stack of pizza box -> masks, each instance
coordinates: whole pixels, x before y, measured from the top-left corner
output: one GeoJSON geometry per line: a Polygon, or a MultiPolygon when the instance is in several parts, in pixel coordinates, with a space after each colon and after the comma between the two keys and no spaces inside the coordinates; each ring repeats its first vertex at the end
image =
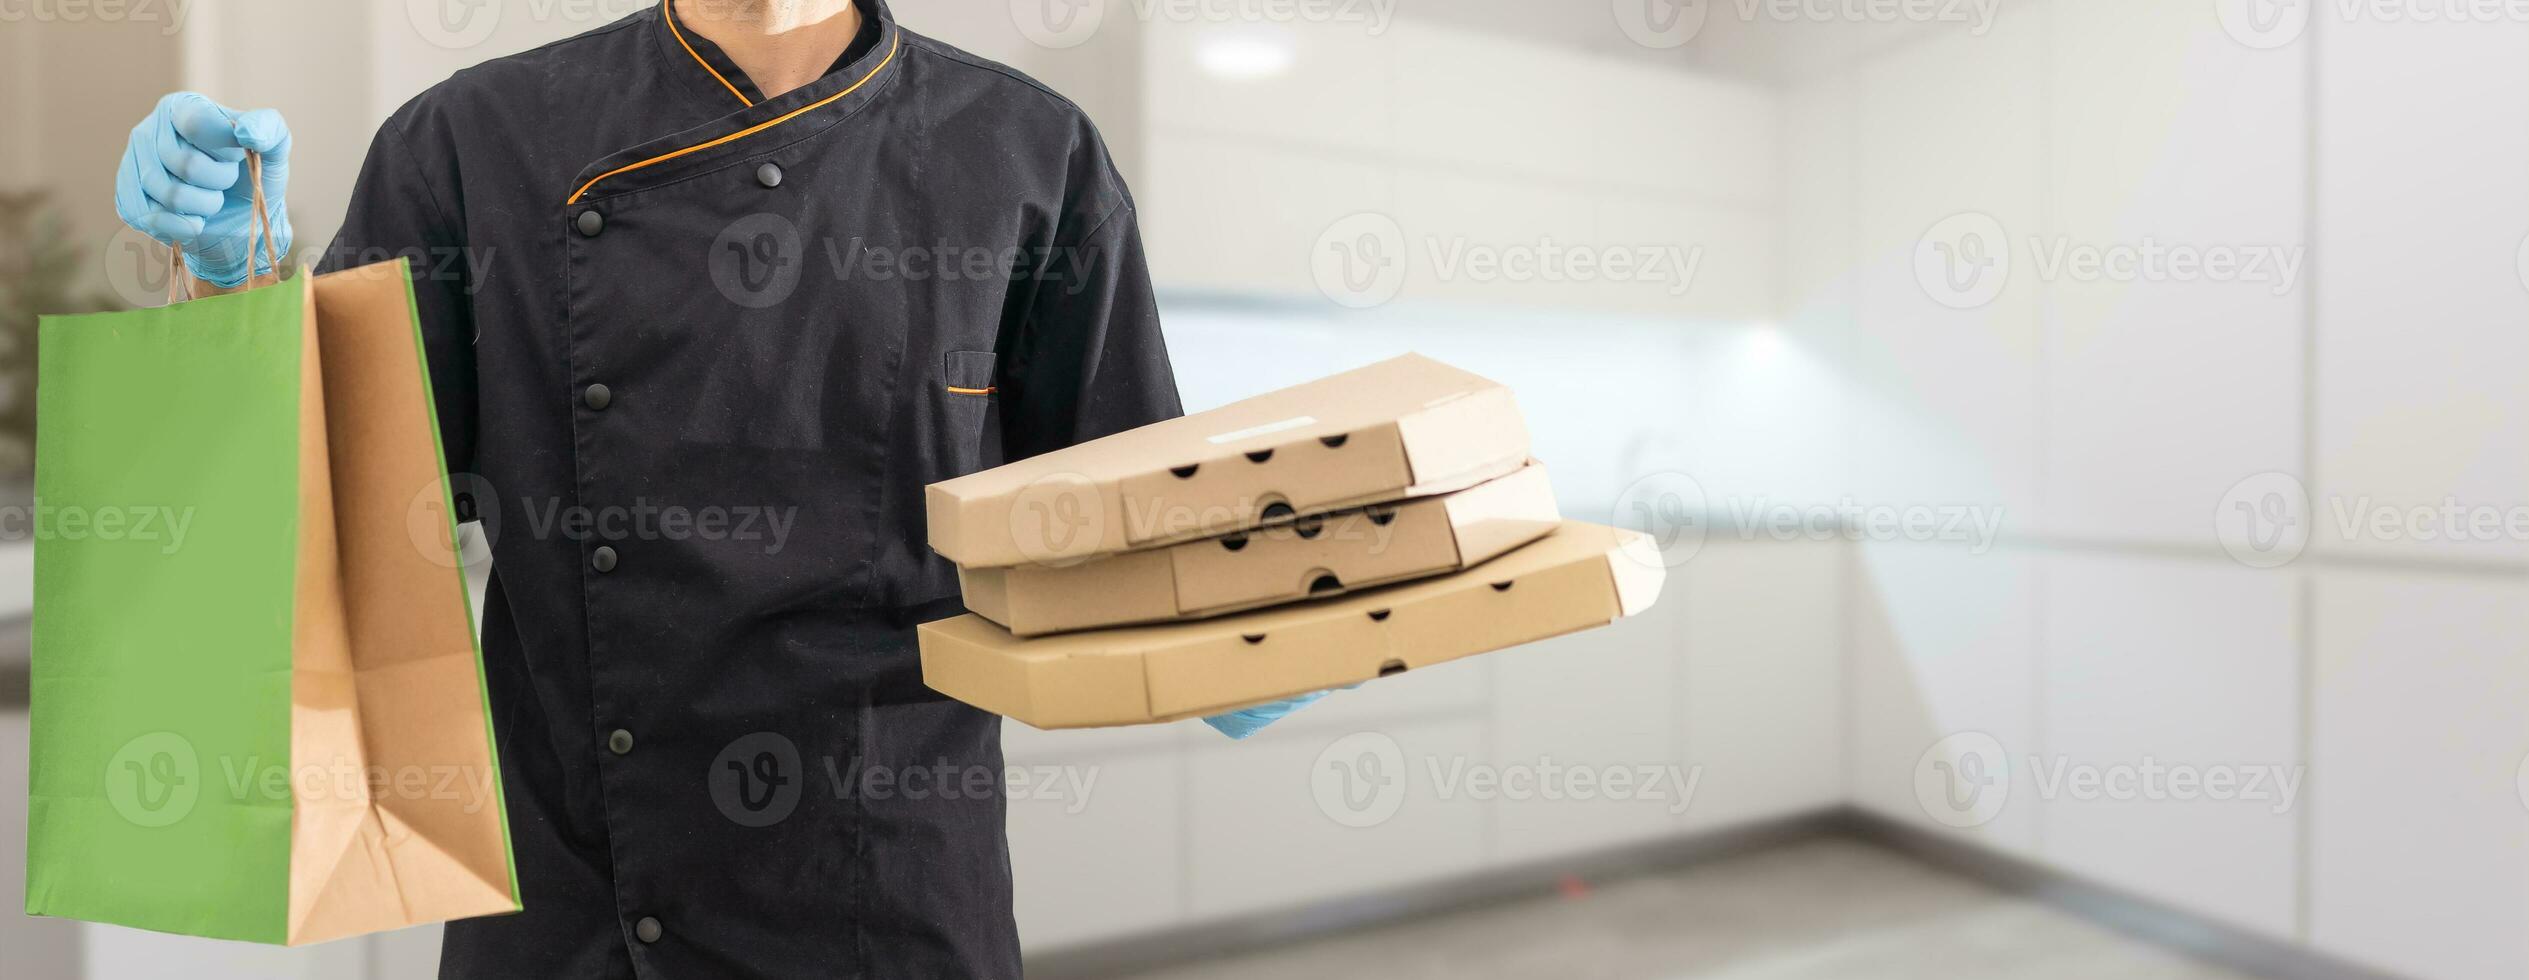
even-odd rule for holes
{"type": "Polygon", "coordinates": [[[925,683],[959,700],[1045,729],[1135,724],[1197,716],[1371,679],[1612,622],[1655,600],[1664,567],[1639,534],[1560,518],[1544,466],[1531,458],[1526,425],[1508,388],[1433,360],[1409,355],[929,486],[926,501],[931,547],[957,564],[968,614],[920,627],[925,683]]]}

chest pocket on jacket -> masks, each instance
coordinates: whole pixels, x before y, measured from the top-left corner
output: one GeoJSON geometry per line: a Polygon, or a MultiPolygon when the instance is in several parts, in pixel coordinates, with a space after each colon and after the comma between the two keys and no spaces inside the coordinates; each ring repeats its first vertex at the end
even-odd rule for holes
{"type": "Polygon", "coordinates": [[[939,426],[934,435],[933,457],[944,470],[935,478],[944,479],[999,465],[1003,461],[996,381],[997,354],[987,351],[948,351],[943,354],[942,380],[934,396],[939,399],[939,426]]]}

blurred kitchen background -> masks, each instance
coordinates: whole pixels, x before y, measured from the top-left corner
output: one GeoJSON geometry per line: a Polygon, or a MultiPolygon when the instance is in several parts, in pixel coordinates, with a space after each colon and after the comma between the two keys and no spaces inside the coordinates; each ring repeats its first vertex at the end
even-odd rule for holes
{"type": "MultiPolygon", "coordinates": [[[[1011,764],[1063,778],[1011,803],[1020,922],[1038,976],[1234,977],[2529,977],[2529,57],[2529,3],[2437,0],[897,0],[906,25],[1030,72],[1088,108],[1134,187],[1189,409],[1415,349],[1515,388],[1569,513],[1653,530],[1673,567],[1660,605],[1619,627],[1403,676],[1335,696],[1246,744],[1189,725],[1083,733],[1007,732],[1011,764]]],[[[115,222],[110,180],[127,131],[166,90],[283,109],[298,136],[290,201],[302,244],[327,241],[377,122],[452,70],[615,20],[641,0],[0,0],[0,424],[23,422],[32,309],[155,302],[164,261],[115,222]]],[[[285,952],[19,916],[0,912],[0,975],[27,980],[176,976],[402,980],[433,975],[432,928],[285,952]]],[[[15,428],[0,605],[19,612],[0,682],[0,895],[18,892],[24,817],[25,430],[15,428]]]]}

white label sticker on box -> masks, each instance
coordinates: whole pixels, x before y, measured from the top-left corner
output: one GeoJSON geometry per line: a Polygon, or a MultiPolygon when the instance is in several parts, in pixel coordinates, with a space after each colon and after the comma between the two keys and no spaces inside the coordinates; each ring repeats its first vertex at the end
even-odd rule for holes
{"type": "Polygon", "coordinates": [[[1318,420],[1310,416],[1300,416],[1209,437],[1208,442],[1217,445],[1221,445],[1316,424],[1318,420]]]}

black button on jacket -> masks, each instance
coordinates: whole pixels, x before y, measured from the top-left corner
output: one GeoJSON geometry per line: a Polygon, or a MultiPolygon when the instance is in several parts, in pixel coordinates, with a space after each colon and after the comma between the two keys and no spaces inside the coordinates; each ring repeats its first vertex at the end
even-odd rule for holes
{"type": "Polygon", "coordinates": [[[525,912],[450,925],[442,975],[461,978],[1018,977],[996,719],[923,688],[911,626],[959,612],[954,570],[924,543],[924,484],[1179,414],[1130,200],[1094,130],[1076,106],[1015,72],[898,28],[880,0],[862,0],[868,25],[824,79],[769,101],[712,45],[656,7],[571,39],[465,70],[399,109],[377,135],[326,268],[411,258],[439,420],[460,495],[492,536],[496,567],[484,617],[490,689],[525,912]],[[630,752],[609,747],[617,731],[639,733],[630,752]]]}

